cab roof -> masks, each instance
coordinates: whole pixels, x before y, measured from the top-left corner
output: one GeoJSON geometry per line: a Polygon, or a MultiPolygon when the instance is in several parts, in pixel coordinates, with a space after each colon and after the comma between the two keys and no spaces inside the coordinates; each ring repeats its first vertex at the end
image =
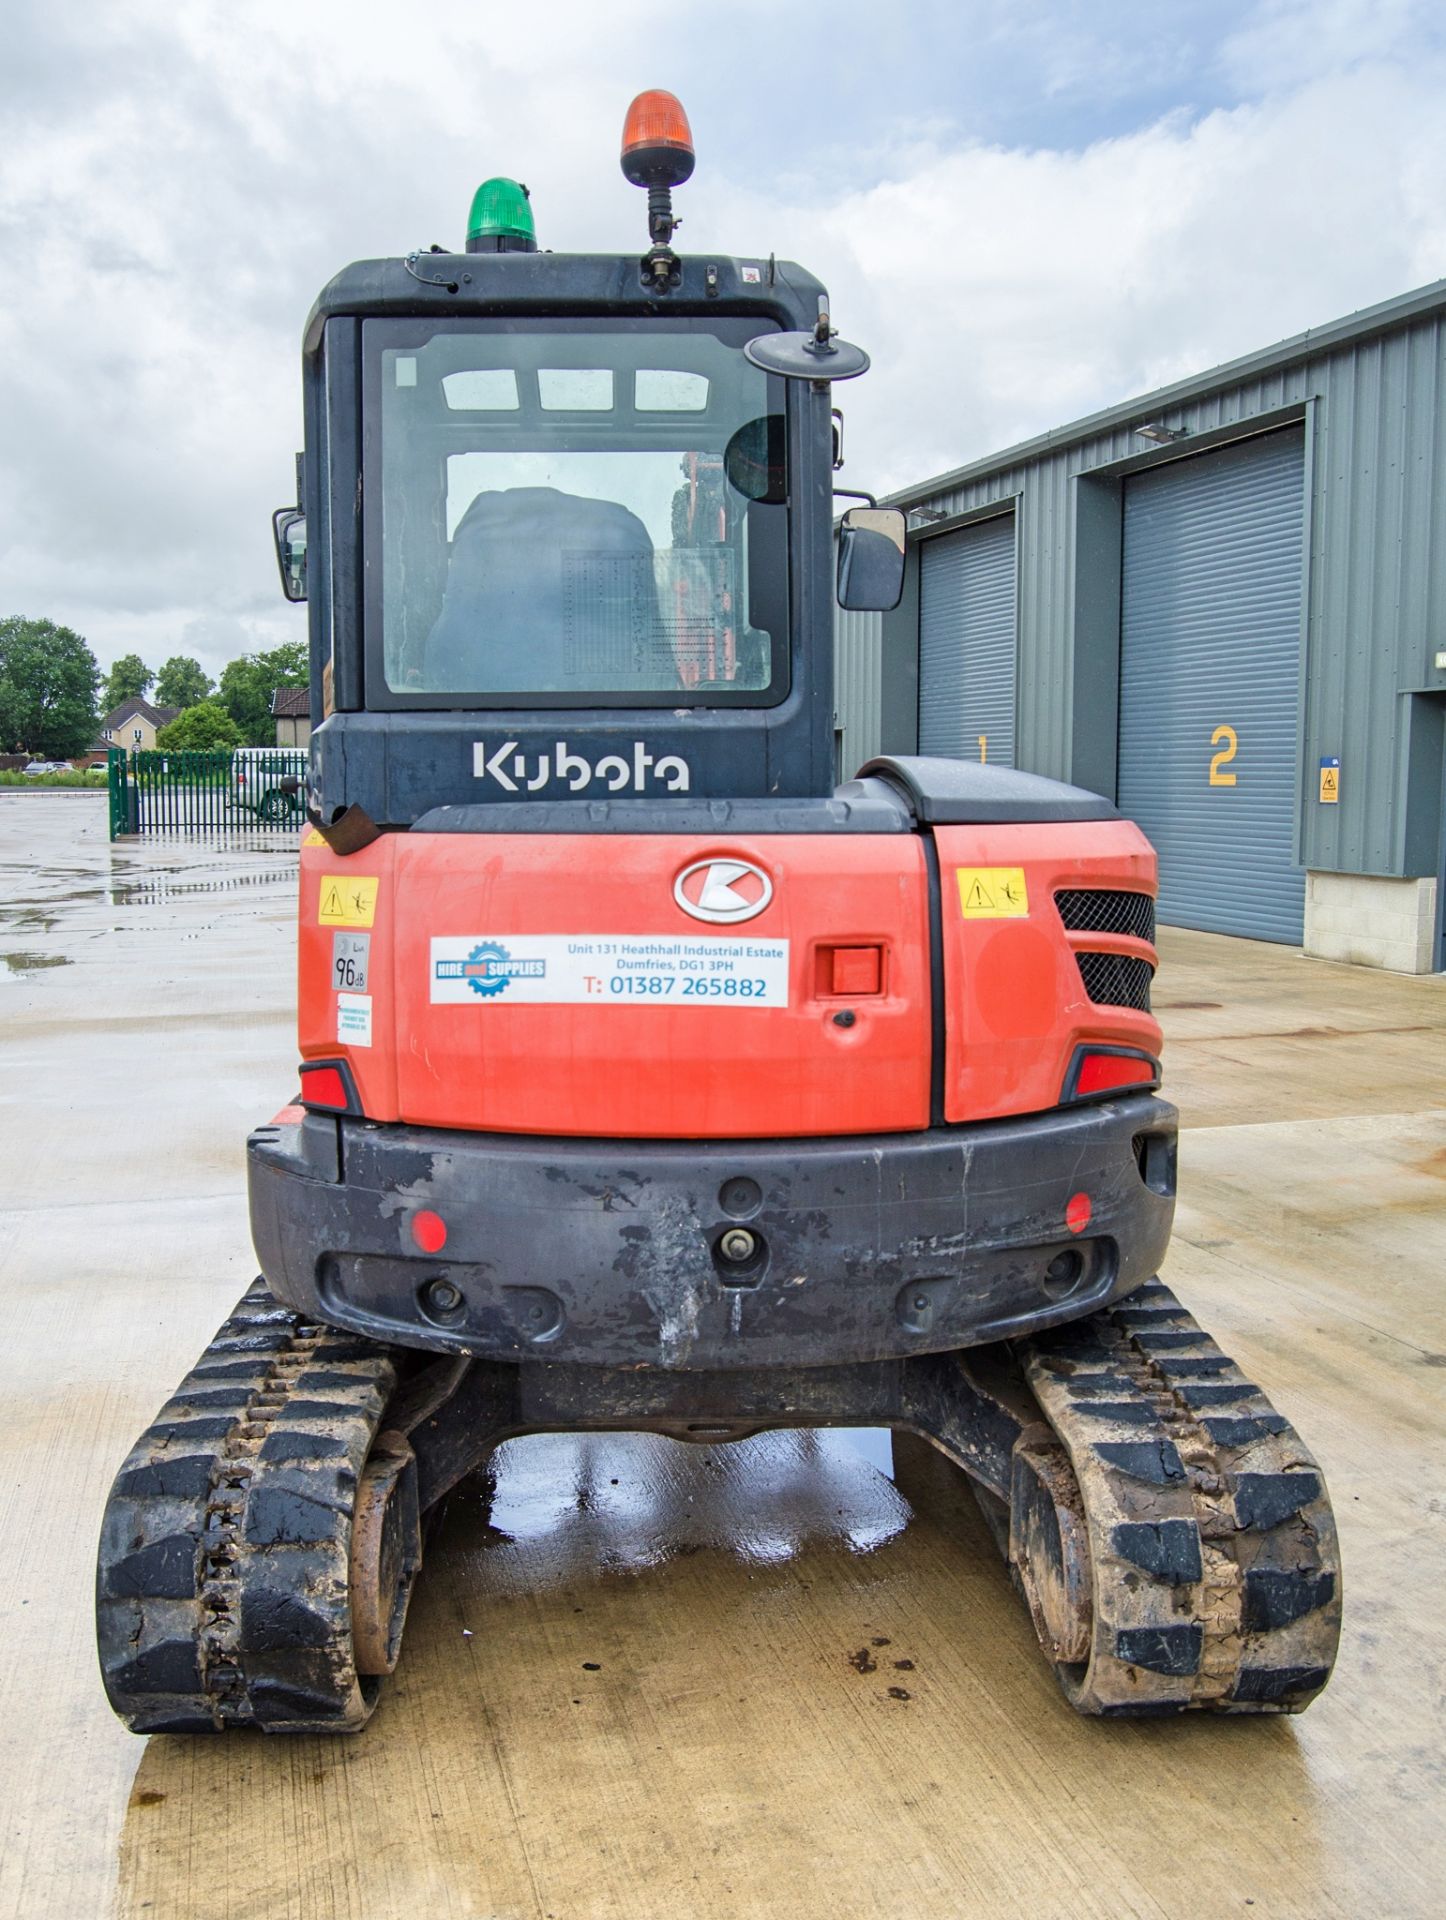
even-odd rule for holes
{"type": "Polygon", "coordinates": [[[359,261],[341,270],[321,292],[305,324],[304,352],[318,353],[325,322],[339,317],[485,317],[498,314],[611,315],[665,320],[670,313],[756,315],[785,329],[812,328],[825,288],[798,264],[765,257],[679,256],[679,284],[667,294],[643,279],[639,255],[424,252],[406,258],[359,261]]]}

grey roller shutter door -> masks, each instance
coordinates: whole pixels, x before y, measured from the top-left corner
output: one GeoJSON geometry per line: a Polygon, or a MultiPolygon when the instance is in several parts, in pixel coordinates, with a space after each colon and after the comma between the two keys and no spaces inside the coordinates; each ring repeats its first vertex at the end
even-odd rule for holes
{"type": "Polygon", "coordinates": [[[1160,919],[1167,924],[1292,943],[1302,941],[1305,874],[1295,862],[1302,576],[1303,440],[1298,430],[1266,436],[1154,469],[1126,481],[1123,526],[1119,805],[1147,834],[1160,854],[1160,919]]]}
{"type": "Polygon", "coordinates": [[[920,563],[920,646],[919,753],[980,760],[982,735],[987,743],[984,753],[988,763],[1012,768],[1015,762],[1016,644],[1014,517],[1011,513],[922,543],[920,563]]]}

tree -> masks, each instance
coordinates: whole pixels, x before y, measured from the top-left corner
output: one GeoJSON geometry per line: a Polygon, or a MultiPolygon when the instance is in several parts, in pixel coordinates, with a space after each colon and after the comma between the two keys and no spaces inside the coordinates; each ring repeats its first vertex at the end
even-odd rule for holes
{"type": "Polygon", "coordinates": [[[122,656],[113,663],[106,679],[103,697],[103,710],[108,713],[128,699],[144,698],[155,677],[137,654],[131,653],[122,656]]]}
{"type": "Polygon", "coordinates": [[[166,751],[202,751],[235,748],[242,744],[240,731],[230,716],[217,700],[201,700],[181,712],[177,718],[157,733],[157,747],[166,751]]]}
{"type": "Polygon", "coordinates": [[[245,655],[229,663],[222,671],[217,698],[240,729],[244,745],[274,745],[274,723],[271,716],[271,699],[276,688],[307,685],[309,672],[306,643],[290,641],[268,651],[245,655]]]}
{"type": "Polygon", "coordinates": [[[176,655],[165,661],[155,681],[155,702],[158,706],[185,710],[207,700],[214,690],[212,682],[195,658],[176,655]]]}
{"type": "Polygon", "coordinates": [[[94,742],[97,727],[96,696],[100,675],[93,653],[81,636],[48,620],[14,616],[0,619],[0,738],[9,746],[49,759],[67,759],[86,751],[94,742]]]}

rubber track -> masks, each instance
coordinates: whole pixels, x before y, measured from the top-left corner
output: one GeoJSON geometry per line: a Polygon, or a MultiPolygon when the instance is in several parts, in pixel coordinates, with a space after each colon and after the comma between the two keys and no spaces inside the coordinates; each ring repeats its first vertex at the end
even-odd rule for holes
{"type": "Polygon", "coordinates": [[[210,1732],[243,1726],[278,1731],[349,1731],[365,1724],[376,1698],[377,1682],[358,1678],[352,1659],[348,1572],[352,1512],[359,1476],[398,1376],[392,1349],[308,1323],[276,1303],[260,1279],[250,1288],[152,1426],[140,1437],[114,1482],[103,1520],[97,1587],[98,1635],[105,1686],[116,1711],[135,1732],[210,1732]]]}
{"type": "Polygon", "coordinates": [[[1341,1583],[1335,1528],[1320,1469],[1297,1435],[1165,1286],[1155,1280],[1110,1310],[1024,1343],[1025,1374],[1074,1469],[1083,1498],[1092,1567],[1093,1616],[1089,1659],[1055,1666],[1066,1693],[1080,1711],[1093,1714],[1163,1714],[1192,1709],[1237,1713],[1300,1711],[1324,1687],[1334,1661],[1340,1625],[1341,1583]]]}

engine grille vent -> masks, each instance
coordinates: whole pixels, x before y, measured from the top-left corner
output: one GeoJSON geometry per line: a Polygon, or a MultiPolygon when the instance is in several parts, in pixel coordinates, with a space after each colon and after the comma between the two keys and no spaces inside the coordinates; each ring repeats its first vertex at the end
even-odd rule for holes
{"type": "Polygon", "coordinates": [[[1093,1003],[1149,1011],[1153,968],[1142,959],[1110,953],[1077,951],[1075,955],[1088,997],[1093,1003]]]}
{"type": "Polygon", "coordinates": [[[1105,933],[1130,936],[1153,944],[1155,939],[1155,903],[1151,895],[1139,892],[1115,890],[1063,890],[1054,896],[1065,927],[1072,931],[1105,933]]]}

